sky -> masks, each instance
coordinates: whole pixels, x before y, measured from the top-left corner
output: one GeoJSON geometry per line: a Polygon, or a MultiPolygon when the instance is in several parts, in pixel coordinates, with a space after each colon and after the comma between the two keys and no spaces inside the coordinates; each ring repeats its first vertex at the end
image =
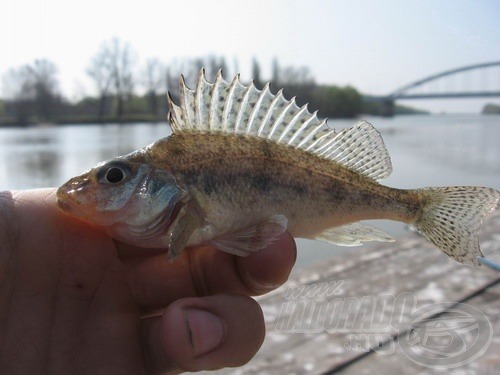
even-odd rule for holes
{"type": "MultiPolygon", "coordinates": [[[[153,57],[167,63],[174,60],[212,54],[225,56],[229,62],[237,58],[243,79],[251,79],[251,60],[254,56],[263,66],[263,77],[269,79],[273,57],[283,66],[308,66],[317,82],[325,84],[352,85],[363,93],[379,95],[387,94],[408,83],[438,72],[471,64],[500,60],[500,1],[496,0],[300,0],[220,0],[136,1],[94,0],[78,1],[56,0],[18,0],[2,2],[0,32],[2,43],[0,51],[0,76],[12,67],[17,67],[43,57],[54,62],[58,68],[60,85],[64,94],[72,100],[94,92],[93,84],[85,72],[102,43],[116,37],[129,43],[137,52],[140,64],[153,57]]],[[[500,103],[500,98],[476,100],[401,101],[401,103],[440,112],[445,111],[478,112],[485,102],[500,103]]]]}

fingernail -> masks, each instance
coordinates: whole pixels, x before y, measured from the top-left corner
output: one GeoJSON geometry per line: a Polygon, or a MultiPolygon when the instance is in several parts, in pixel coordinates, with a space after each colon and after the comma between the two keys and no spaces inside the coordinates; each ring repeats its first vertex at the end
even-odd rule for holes
{"type": "Polygon", "coordinates": [[[225,334],[224,324],[218,316],[206,310],[191,308],[186,308],[184,314],[186,323],[189,334],[189,339],[195,357],[199,357],[208,353],[214,350],[222,344],[225,334]]]}

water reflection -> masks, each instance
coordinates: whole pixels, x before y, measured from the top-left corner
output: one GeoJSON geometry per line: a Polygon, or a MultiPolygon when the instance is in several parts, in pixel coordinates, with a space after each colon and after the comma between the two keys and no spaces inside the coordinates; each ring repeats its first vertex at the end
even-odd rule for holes
{"type": "MultiPolygon", "coordinates": [[[[392,130],[388,135],[383,127],[382,131],[393,160],[397,165],[399,156],[415,158],[416,163],[407,163],[403,168],[411,168],[415,174],[413,179],[426,174],[426,168],[430,165],[431,169],[440,169],[443,176],[450,180],[456,179],[456,183],[460,183],[461,178],[472,184],[481,184],[483,177],[489,180],[495,180],[494,187],[500,187],[500,145],[498,141],[500,137],[500,116],[478,116],[465,115],[463,116],[430,116],[424,121],[425,117],[414,118],[410,116],[402,119],[386,130],[392,130]],[[478,180],[475,183],[472,177],[478,180]]],[[[394,173],[399,172],[395,167],[394,173]]]]}
{"type": "MultiPolygon", "coordinates": [[[[430,116],[403,116],[392,118],[367,118],[381,133],[389,151],[394,167],[393,175],[390,179],[406,186],[413,182],[413,187],[421,185],[420,179],[427,180],[426,176],[430,170],[440,170],[437,177],[445,183],[459,183],[463,180],[473,184],[484,184],[483,179],[494,180],[496,186],[500,188],[500,116],[462,115],[434,115],[430,116]],[[405,175],[405,179],[400,179],[396,176],[402,171],[405,175]],[[412,173],[405,173],[409,169],[412,173]]],[[[352,120],[334,121],[329,122],[331,127],[340,128],[352,125],[352,120]]],[[[433,184],[432,179],[426,184],[433,184]]]]}
{"type": "MultiPolygon", "coordinates": [[[[382,133],[394,164],[394,172],[386,184],[397,187],[417,187],[425,185],[465,184],[486,185],[500,189],[500,116],[418,116],[398,117],[391,119],[373,118],[369,119],[382,133]]],[[[24,189],[45,186],[56,186],[73,176],[104,160],[133,151],[169,134],[171,128],[165,123],[158,124],[114,125],[89,125],[23,129],[0,129],[0,189],[24,189]]],[[[353,120],[330,120],[330,126],[337,128],[352,126],[353,120]]]]}
{"type": "Polygon", "coordinates": [[[59,153],[56,146],[58,143],[58,133],[47,129],[34,129],[24,132],[20,130],[10,129],[0,136],[0,156],[1,160],[0,173],[0,185],[13,186],[11,187],[20,188],[24,186],[37,187],[41,187],[48,186],[54,182],[54,176],[58,176],[62,157],[59,153]]]}
{"type": "Polygon", "coordinates": [[[11,144],[18,144],[22,146],[37,145],[35,146],[42,145],[50,144],[57,142],[54,136],[50,134],[41,134],[37,133],[33,134],[25,133],[27,134],[18,135],[11,137],[7,137],[6,141],[11,144]]]}
{"type": "Polygon", "coordinates": [[[111,125],[109,126],[101,127],[100,130],[101,145],[100,150],[100,159],[107,160],[116,157],[116,156],[126,154],[134,149],[134,143],[133,126],[122,127],[118,125],[111,125]]]}
{"type": "Polygon", "coordinates": [[[52,128],[0,129],[0,190],[9,189],[25,189],[59,185],[71,177],[91,167],[101,161],[131,152],[169,134],[169,126],[165,123],[153,124],[121,125],[89,125],[56,127],[52,128]]]}
{"type": "Polygon", "coordinates": [[[17,182],[21,186],[42,187],[53,186],[55,183],[55,176],[58,176],[60,173],[59,169],[61,164],[62,158],[60,154],[54,150],[39,150],[28,153],[20,153],[9,155],[7,163],[8,167],[8,175],[12,176],[16,176],[17,182]]]}

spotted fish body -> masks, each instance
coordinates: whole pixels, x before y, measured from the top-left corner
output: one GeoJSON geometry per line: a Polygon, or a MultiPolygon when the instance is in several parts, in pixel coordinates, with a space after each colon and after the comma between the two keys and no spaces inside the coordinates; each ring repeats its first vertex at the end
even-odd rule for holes
{"type": "Polygon", "coordinates": [[[375,228],[360,222],[368,219],[385,219],[401,221],[412,225],[448,255],[462,263],[479,265],[477,258],[482,256],[478,243],[479,228],[484,218],[499,206],[500,192],[493,189],[478,187],[453,187],[406,190],[394,189],[377,183],[391,173],[390,159],[379,133],[366,121],[339,132],[332,130],[314,114],[284,98],[281,92],[272,95],[267,85],[261,92],[252,84],[245,86],[237,78],[227,83],[219,72],[214,83],[207,82],[202,71],[195,90],[188,89],[182,80],[179,107],[169,98],[170,118],[173,134],[145,148],[101,164],[69,181],[58,190],[59,204],[64,211],[105,228],[112,237],[144,247],[167,247],[172,259],[185,247],[200,244],[210,244],[224,251],[243,256],[266,246],[286,229],[296,237],[317,239],[342,245],[357,245],[364,241],[392,241],[390,236],[375,228]]]}

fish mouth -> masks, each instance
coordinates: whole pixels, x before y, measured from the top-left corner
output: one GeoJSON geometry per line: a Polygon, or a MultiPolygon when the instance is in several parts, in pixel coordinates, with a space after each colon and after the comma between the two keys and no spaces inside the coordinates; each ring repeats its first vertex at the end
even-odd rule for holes
{"type": "Polygon", "coordinates": [[[65,184],[57,189],[56,194],[56,202],[59,208],[66,212],[70,212],[72,209],[72,205],[70,204],[71,198],[69,195],[70,194],[67,189],[65,184]]]}
{"type": "Polygon", "coordinates": [[[76,195],[86,187],[91,181],[87,178],[80,179],[82,178],[78,176],[71,179],[57,189],[56,194],[57,199],[57,203],[62,210],[66,211],[71,211],[71,206],[69,202],[75,201],[76,195]]]}
{"type": "Polygon", "coordinates": [[[90,183],[90,179],[86,178],[82,179],[81,181],[79,177],[77,177],[72,179],[62,187],[68,187],[67,194],[74,194],[79,192],[83,190],[90,183]]]}
{"type": "Polygon", "coordinates": [[[71,205],[69,204],[64,200],[60,197],[57,197],[56,202],[59,208],[66,212],[70,212],[71,210],[71,205]]]}

